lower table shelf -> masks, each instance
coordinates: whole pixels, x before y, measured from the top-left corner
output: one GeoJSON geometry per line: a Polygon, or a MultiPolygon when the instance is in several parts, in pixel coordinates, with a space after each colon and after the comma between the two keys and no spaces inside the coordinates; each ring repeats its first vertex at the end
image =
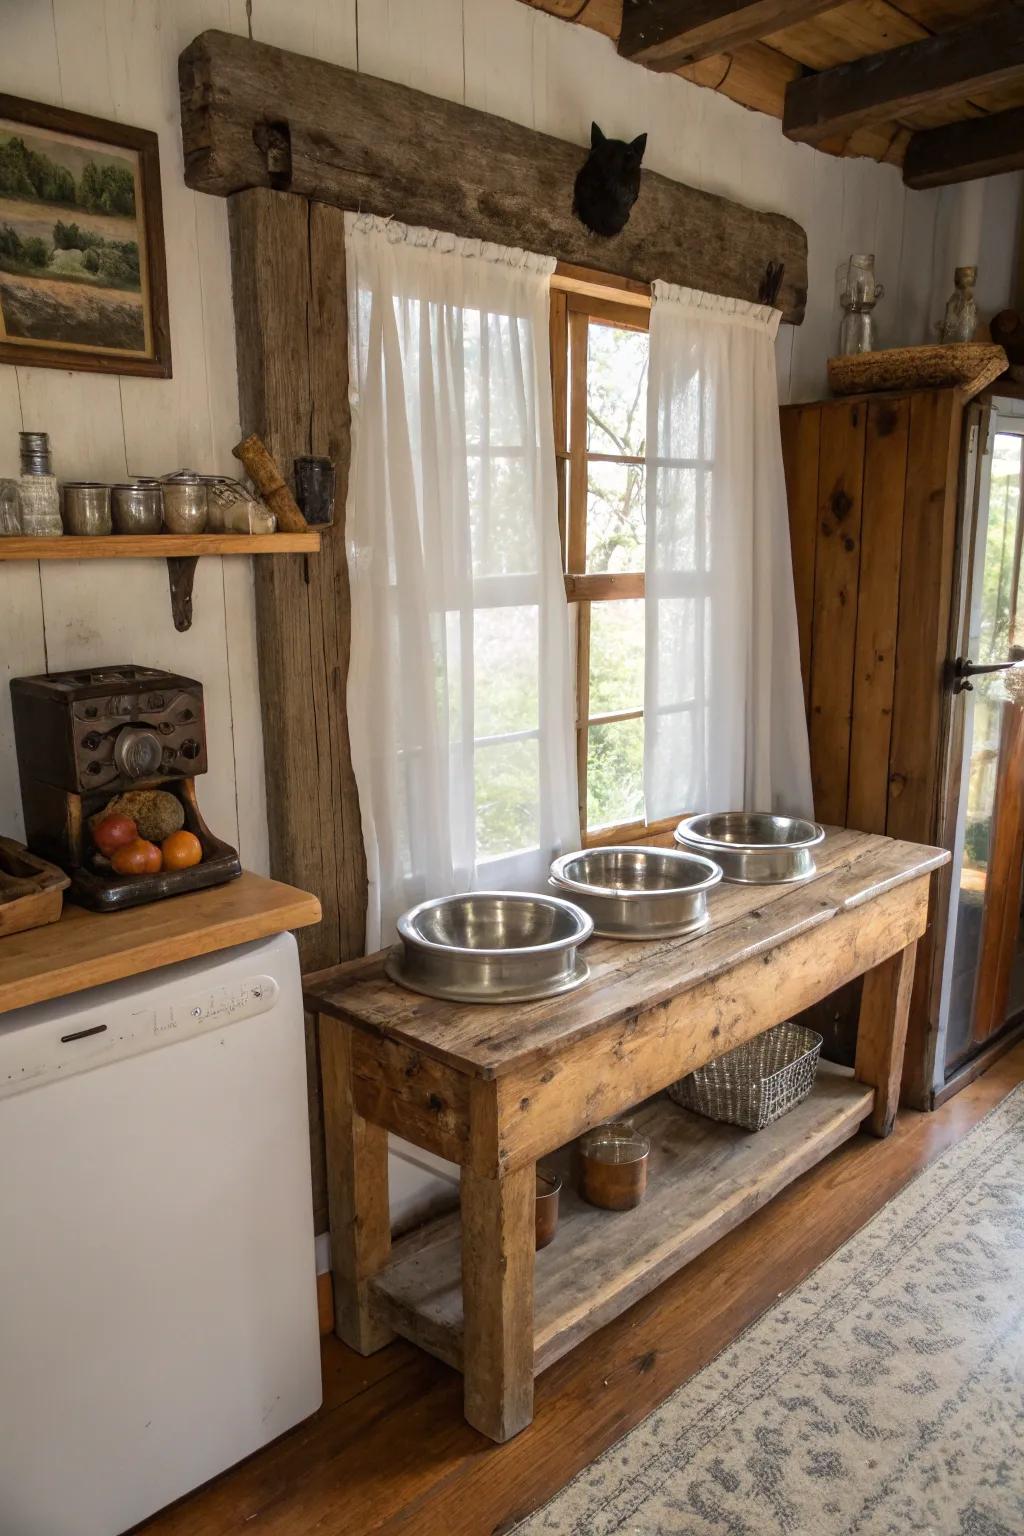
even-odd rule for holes
{"type": "MultiPolygon", "coordinates": [[[[539,1373],[702,1252],[854,1133],[873,1107],[874,1090],[855,1080],[849,1070],[822,1062],[813,1091],[803,1103],[766,1130],[754,1134],[702,1118],[662,1098],[650,1102],[631,1118],[652,1139],[647,1199],[633,1211],[614,1213],[588,1206],[573,1188],[571,1147],[542,1161],[563,1171],[560,1223],[555,1241],[535,1258],[534,1372],[539,1373]]],[[[425,1226],[396,1243],[389,1266],[370,1283],[373,1308],[389,1328],[461,1370],[462,1362],[461,1232],[457,1212],[425,1226]]]]}

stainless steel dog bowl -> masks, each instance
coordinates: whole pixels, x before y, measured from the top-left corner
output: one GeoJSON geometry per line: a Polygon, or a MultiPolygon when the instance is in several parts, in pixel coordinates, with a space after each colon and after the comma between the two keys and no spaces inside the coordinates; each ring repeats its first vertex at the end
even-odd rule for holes
{"type": "Polygon", "coordinates": [[[708,856],[721,866],[726,880],[739,883],[768,884],[804,881],[817,871],[811,850],[823,841],[825,834],[821,826],[808,820],[758,812],[731,811],[692,816],[681,822],[674,833],[676,842],[685,848],[708,856]]]}
{"type": "Polygon", "coordinates": [[[621,846],[594,849],[561,856],[551,866],[551,886],[589,913],[599,934],[626,939],[658,938],[697,932],[708,923],[707,892],[722,879],[722,870],[709,859],[693,853],[650,847],[621,846]]]}
{"type": "Polygon", "coordinates": [[[566,993],[586,981],[590,969],[576,950],[594,933],[593,919],[577,905],[552,895],[512,892],[476,892],[433,899],[416,906],[397,920],[400,942],[387,955],[384,966],[389,977],[407,988],[436,997],[458,1001],[488,1003],[523,1001],[566,993]]]}

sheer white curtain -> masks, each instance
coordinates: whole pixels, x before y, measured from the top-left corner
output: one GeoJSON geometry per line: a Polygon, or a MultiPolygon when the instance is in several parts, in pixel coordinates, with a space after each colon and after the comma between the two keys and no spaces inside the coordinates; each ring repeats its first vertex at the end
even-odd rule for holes
{"type": "Polygon", "coordinates": [[[755,809],[811,814],[812,796],[778,410],[774,348],[779,311],[657,282],[653,286],[648,394],[645,737],[644,783],[647,819],[653,820],[686,810],[755,809]]]}
{"type": "Polygon", "coordinates": [[[542,257],[361,215],[346,217],[353,456],[347,506],[347,546],[353,608],[348,713],[368,865],[367,947],[389,942],[397,915],[419,899],[474,888],[543,887],[553,854],[578,846],[569,622],[560,559],[549,365],[548,286],[554,263],[542,257]]]}

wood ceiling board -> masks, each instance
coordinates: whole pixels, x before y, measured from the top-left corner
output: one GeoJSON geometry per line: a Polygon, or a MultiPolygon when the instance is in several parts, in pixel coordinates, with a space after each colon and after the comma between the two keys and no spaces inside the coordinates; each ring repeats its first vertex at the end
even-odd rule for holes
{"type": "Polygon", "coordinates": [[[804,22],[842,4],[845,0],[635,0],[624,9],[618,47],[619,55],[658,71],[673,71],[680,66],[739,47],[794,24],[804,22]]]}
{"type": "Polygon", "coordinates": [[[944,101],[969,99],[974,91],[999,87],[1024,73],[1024,10],[1011,4],[984,28],[968,27],[918,41],[793,82],[788,88],[783,122],[785,134],[794,141],[814,144],[869,123],[902,117],[905,112],[944,101]]]}
{"type": "Polygon", "coordinates": [[[642,171],[640,196],[625,230],[612,242],[591,235],[572,212],[572,186],[587,149],[502,118],[381,79],[219,31],[207,31],[192,42],[179,59],[185,178],[191,188],[223,196],[272,183],[265,157],[254,138],[253,125],[263,121],[267,102],[290,124],[290,193],[333,206],[369,212],[466,236],[545,251],[563,261],[646,282],[655,278],[756,301],[768,259],[784,262],[785,274],[779,305],[785,319],[799,324],[806,304],[807,235],[796,222],[780,214],[764,213],[652,172],[642,171]],[[412,162],[431,166],[431,175],[409,175],[412,162]]]}
{"type": "Polygon", "coordinates": [[[926,29],[882,0],[849,0],[846,4],[828,14],[799,26],[793,26],[764,38],[767,44],[810,69],[824,70],[928,37],[926,29]]]}
{"type": "Polygon", "coordinates": [[[992,114],[915,134],[910,140],[904,163],[904,182],[916,189],[926,189],[1024,168],[1024,107],[1018,107],[1003,113],[992,114]]]}
{"type": "Polygon", "coordinates": [[[949,30],[969,22],[981,22],[986,15],[999,8],[1000,0],[964,0],[889,0],[894,8],[920,23],[930,32],[949,30]]]}
{"type": "Polygon", "coordinates": [[[750,109],[761,111],[778,118],[782,118],[786,88],[791,80],[802,77],[803,71],[801,65],[758,43],[750,44],[731,55],[717,55],[676,71],[681,78],[713,90],[750,109]]]}
{"type": "Polygon", "coordinates": [[[966,119],[980,117],[987,114],[972,100],[964,100],[959,102],[948,102],[931,105],[924,105],[913,110],[902,113],[899,122],[911,130],[925,130],[935,128],[966,119]]]}

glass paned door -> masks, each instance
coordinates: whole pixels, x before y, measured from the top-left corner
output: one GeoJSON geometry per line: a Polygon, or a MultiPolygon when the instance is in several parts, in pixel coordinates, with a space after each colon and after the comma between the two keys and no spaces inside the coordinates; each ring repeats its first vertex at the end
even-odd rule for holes
{"type": "Polygon", "coordinates": [[[1005,409],[993,406],[980,465],[960,654],[951,683],[963,704],[961,780],[954,860],[953,918],[947,951],[945,1064],[947,1076],[1024,1009],[1024,925],[1022,921],[1022,865],[1024,858],[1024,595],[1022,591],[1024,403],[1007,402],[1005,409]]]}

